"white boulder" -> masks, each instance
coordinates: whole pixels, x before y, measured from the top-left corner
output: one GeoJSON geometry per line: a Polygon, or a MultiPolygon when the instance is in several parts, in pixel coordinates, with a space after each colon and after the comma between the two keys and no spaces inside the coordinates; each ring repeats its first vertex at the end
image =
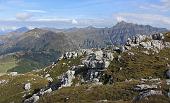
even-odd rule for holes
{"type": "Polygon", "coordinates": [[[16,72],[11,72],[10,75],[13,76],[17,76],[19,74],[16,72]]]}
{"type": "Polygon", "coordinates": [[[31,88],[31,83],[27,83],[24,85],[24,89],[27,91],[29,91],[31,88]]]}

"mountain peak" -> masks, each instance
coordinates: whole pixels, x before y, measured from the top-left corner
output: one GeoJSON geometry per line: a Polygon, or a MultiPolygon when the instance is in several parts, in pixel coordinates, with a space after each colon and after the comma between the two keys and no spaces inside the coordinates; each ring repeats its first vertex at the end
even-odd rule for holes
{"type": "Polygon", "coordinates": [[[117,23],[119,24],[126,24],[128,23],[124,21],[120,21],[120,22],[117,23]]]}
{"type": "Polygon", "coordinates": [[[95,27],[91,25],[85,28],[89,29],[94,29],[95,27]]]}
{"type": "Polygon", "coordinates": [[[129,23],[124,21],[122,21],[118,22],[115,26],[122,26],[129,25],[133,25],[133,23],[129,23]]]}
{"type": "Polygon", "coordinates": [[[17,29],[16,28],[15,32],[26,32],[30,30],[26,27],[22,27],[17,29]]]}

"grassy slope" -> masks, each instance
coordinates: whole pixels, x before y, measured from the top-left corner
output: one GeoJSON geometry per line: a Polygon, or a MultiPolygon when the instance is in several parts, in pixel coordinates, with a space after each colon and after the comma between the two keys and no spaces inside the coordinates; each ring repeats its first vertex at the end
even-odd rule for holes
{"type": "Polygon", "coordinates": [[[30,74],[26,74],[24,75],[14,76],[14,77],[6,75],[0,77],[0,80],[8,80],[10,81],[6,84],[1,84],[0,87],[0,103],[11,103],[9,102],[21,103],[23,99],[23,95],[27,93],[25,92],[23,86],[24,88],[25,83],[31,83],[31,90],[26,94],[31,93],[33,93],[34,89],[37,89],[43,87],[47,84],[47,80],[44,79],[38,76],[30,74]]]}
{"type": "MultiPolygon", "coordinates": [[[[161,85],[161,89],[165,95],[169,90],[170,86],[167,86],[164,80],[166,79],[165,72],[167,70],[166,65],[167,67],[167,63],[170,63],[170,49],[165,49],[161,50],[159,54],[149,55],[142,53],[144,52],[141,52],[146,50],[142,48],[133,48],[133,49],[129,51],[135,53],[134,57],[127,54],[129,53],[125,53],[119,54],[115,53],[114,56],[115,57],[108,69],[106,73],[112,76],[114,80],[115,84],[113,85],[106,85],[96,86],[82,85],[77,87],[73,87],[63,88],[61,90],[53,92],[53,93],[42,97],[39,102],[40,103],[56,103],[56,102],[60,103],[64,102],[75,103],[92,103],[96,102],[100,100],[106,100],[106,99],[111,103],[130,103],[132,100],[135,95],[136,97],[138,93],[131,89],[135,86],[133,85],[140,84],[136,81],[128,82],[124,82],[127,78],[128,80],[132,79],[136,79],[153,77],[154,78],[160,78],[163,80],[161,85]],[[122,55],[119,63],[117,60],[118,55],[122,55]],[[66,98],[69,97],[69,100],[66,101],[65,98],[66,98]],[[120,70],[120,68],[121,67],[124,69],[120,70]]],[[[147,103],[145,102],[152,103],[166,103],[170,102],[170,99],[167,98],[167,96],[159,96],[159,98],[155,98],[155,96],[151,96],[148,101],[144,99],[139,102],[143,103],[147,103]]],[[[169,39],[168,40],[166,36],[166,41],[170,40],[169,39]]],[[[148,51],[151,52],[153,51],[148,51]]]]}
{"type": "Polygon", "coordinates": [[[150,76],[156,78],[166,78],[165,76],[165,72],[167,69],[166,67],[167,63],[170,63],[170,49],[165,49],[161,50],[159,54],[157,54],[151,55],[153,54],[148,55],[141,52],[145,50],[142,48],[135,48],[130,51],[136,54],[134,56],[130,55],[127,54],[129,53],[125,53],[121,54],[121,58],[119,63],[119,61],[117,61],[117,57],[115,57],[108,69],[108,74],[112,75],[114,80],[117,81],[123,81],[127,79],[132,79],[149,78],[150,76]],[[120,70],[120,67],[122,67],[122,70],[120,70]],[[168,60],[164,59],[167,58],[168,58],[168,60]]]}
{"type": "Polygon", "coordinates": [[[0,73],[5,73],[9,70],[17,66],[17,60],[12,56],[7,56],[5,57],[0,59],[0,73]]]}
{"type": "MultiPolygon", "coordinates": [[[[164,80],[166,78],[164,73],[167,69],[165,64],[170,63],[170,49],[165,49],[161,50],[159,54],[153,55],[147,55],[141,52],[141,51],[145,50],[141,48],[135,49],[130,50],[136,54],[134,56],[130,56],[126,53],[120,54],[123,57],[119,60],[122,62],[118,62],[116,58],[119,54],[115,53],[114,59],[108,69],[107,73],[112,76],[114,80],[116,83],[113,85],[100,85],[96,86],[88,85],[83,85],[75,87],[73,87],[63,88],[50,94],[45,95],[41,98],[40,99],[39,103],[58,103],[66,102],[73,103],[92,103],[96,102],[100,100],[106,100],[106,99],[111,103],[130,103],[135,95],[139,94],[131,89],[135,86],[133,85],[139,84],[138,80],[129,82],[124,82],[124,80],[133,78],[138,79],[143,78],[147,78],[151,76],[155,78],[160,78],[164,80]],[[68,96],[69,100],[65,100],[68,96]],[[124,68],[120,70],[119,71],[120,67],[124,68]],[[165,59],[165,58],[165,57],[169,59],[165,59]]],[[[37,80],[35,81],[30,81],[33,85],[32,91],[31,92],[35,89],[42,87],[44,87],[47,82],[47,81],[43,79],[38,76],[27,74],[25,76],[21,76],[13,77],[4,76],[0,77],[0,80],[6,78],[4,79],[9,79],[11,80],[9,84],[7,85],[0,85],[0,90],[3,90],[0,94],[0,103],[2,102],[7,103],[13,101],[17,102],[18,103],[22,100],[21,97],[23,94],[23,86],[27,81],[27,79],[34,78],[37,80]]],[[[71,66],[81,64],[80,60],[81,62],[82,57],[77,58],[79,59],[62,60],[53,68],[49,67],[48,69],[44,69],[38,72],[31,72],[34,74],[44,75],[48,73],[49,73],[54,80],[57,81],[57,76],[58,76],[67,71],[71,66]],[[63,63],[67,63],[64,66],[63,63]]],[[[143,100],[140,102],[144,103],[148,102],[149,103],[166,103],[170,102],[170,100],[165,96],[159,96],[159,98],[156,98],[151,96],[149,101],[147,100],[143,100]]],[[[166,85],[164,81],[162,81],[162,86],[163,93],[167,93],[167,92],[170,87],[166,85]]],[[[168,34],[166,37],[166,41],[168,41],[168,34]]]]}
{"type": "Polygon", "coordinates": [[[37,103],[62,103],[66,102],[71,103],[95,103],[101,100],[107,100],[111,102],[116,101],[123,101],[121,102],[123,103],[127,102],[130,103],[130,102],[136,94],[137,93],[131,90],[134,85],[138,83],[136,80],[136,82],[132,82],[128,83],[122,82],[116,83],[113,85],[100,85],[96,86],[88,85],[83,85],[75,87],[73,87],[63,88],[51,94],[49,94],[40,99],[41,100],[37,103]],[[65,97],[66,99],[68,96],[69,100],[65,101],[65,97]]]}
{"type": "Polygon", "coordinates": [[[4,57],[5,58],[0,59],[0,73],[12,72],[15,71],[19,73],[24,73],[29,72],[33,70],[38,69],[45,67],[53,62],[58,58],[59,54],[59,53],[54,52],[50,52],[48,53],[32,53],[19,56],[17,55],[19,54],[16,54],[4,57]]]}
{"type": "Polygon", "coordinates": [[[54,66],[54,68],[49,67],[46,69],[42,70],[38,72],[37,73],[37,74],[45,76],[45,74],[50,74],[51,76],[54,80],[55,81],[57,81],[57,76],[59,76],[64,73],[68,70],[73,66],[77,66],[77,65],[81,64],[81,59],[84,57],[82,56],[80,57],[79,57],[75,59],[62,59],[62,60],[58,62],[56,66],[54,66]],[[66,65],[63,64],[64,62],[65,64],[66,65]]]}

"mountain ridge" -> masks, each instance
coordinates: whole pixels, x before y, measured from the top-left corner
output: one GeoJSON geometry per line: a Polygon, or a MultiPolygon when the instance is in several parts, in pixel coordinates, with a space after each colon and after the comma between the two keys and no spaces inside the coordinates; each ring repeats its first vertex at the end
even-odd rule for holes
{"type": "MultiPolygon", "coordinates": [[[[24,32],[23,31],[20,35],[15,38],[8,38],[6,42],[2,42],[0,46],[0,53],[1,55],[5,55],[9,53],[20,53],[25,52],[23,56],[17,59],[22,61],[20,62],[23,62],[18,64],[24,64],[24,62],[27,62],[27,65],[32,65],[28,68],[37,68],[44,66],[44,61],[45,62],[48,62],[46,63],[45,63],[46,67],[49,63],[51,63],[55,58],[52,57],[53,54],[57,59],[62,53],[69,51],[81,49],[96,48],[103,48],[108,47],[113,45],[117,45],[119,46],[126,43],[126,41],[129,37],[131,38],[139,34],[148,35],[160,32],[164,32],[168,31],[168,30],[160,28],[161,29],[149,26],[133,24],[134,23],[131,23],[121,22],[116,25],[110,28],[97,28],[90,26],[91,27],[81,28],[64,29],[44,28],[46,29],[40,28],[35,28],[31,30],[24,32]],[[45,59],[43,61],[33,58],[28,57],[34,55],[35,57],[40,58],[41,56],[38,52],[43,52],[41,57],[45,59]],[[32,53],[27,53],[27,51],[31,52],[32,53]],[[31,64],[28,63],[30,62],[31,64]]],[[[17,70],[17,68],[13,69],[11,70],[17,70]]]]}

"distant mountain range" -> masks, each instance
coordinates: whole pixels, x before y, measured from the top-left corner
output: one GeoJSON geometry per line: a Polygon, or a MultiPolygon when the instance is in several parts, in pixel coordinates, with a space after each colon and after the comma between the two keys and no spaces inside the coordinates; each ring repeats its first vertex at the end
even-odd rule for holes
{"type": "Polygon", "coordinates": [[[24,56],[20,56],[19,60],[25,60],[25,57],[27,57],[27,61],[33,61],[39,64],[44,63],[43,58],[46,62],[45,66],[46,65],[54,60],[58,57],[63,53],[68,51],[72,51],[81,48],[102,48],[111,45],[121,45],[125,43],[128,37],[131,37],[139,34],[148,35],[161,32],[167,32],[168,30],[164,28],[158,28],[147,25],[140,25],[131,23],[127,23],[123,21],[118,23],[114,26],[110,28],[96,28],[91,26],[84,28],[74,28],[66,29],[44,28],[37,28],[30,30],[26,27],[20,28],[12,32],[5,34],[7,35],[0,36],[0,55],[5,55],[11,53],[26,52],[24,56]],[[41,60],[35,60],[35,58],[38,54],[37,58],[41,57],[41,60]],[[52,58],[54,54],[56,58],[52,58]],[[30,58],[29,57],[34,55],[34,57],[30,58]],[[42,57],[41,55],[42,52],[42,57]]]}
{"type": "Polygon", "coordinates": [[[0,28],[0,35],[6,35],[7,33],[14,32],[25,32],[29,30],[27,27],[22,27],[20,28],[15,29],[13,28],[0,28]]]}

